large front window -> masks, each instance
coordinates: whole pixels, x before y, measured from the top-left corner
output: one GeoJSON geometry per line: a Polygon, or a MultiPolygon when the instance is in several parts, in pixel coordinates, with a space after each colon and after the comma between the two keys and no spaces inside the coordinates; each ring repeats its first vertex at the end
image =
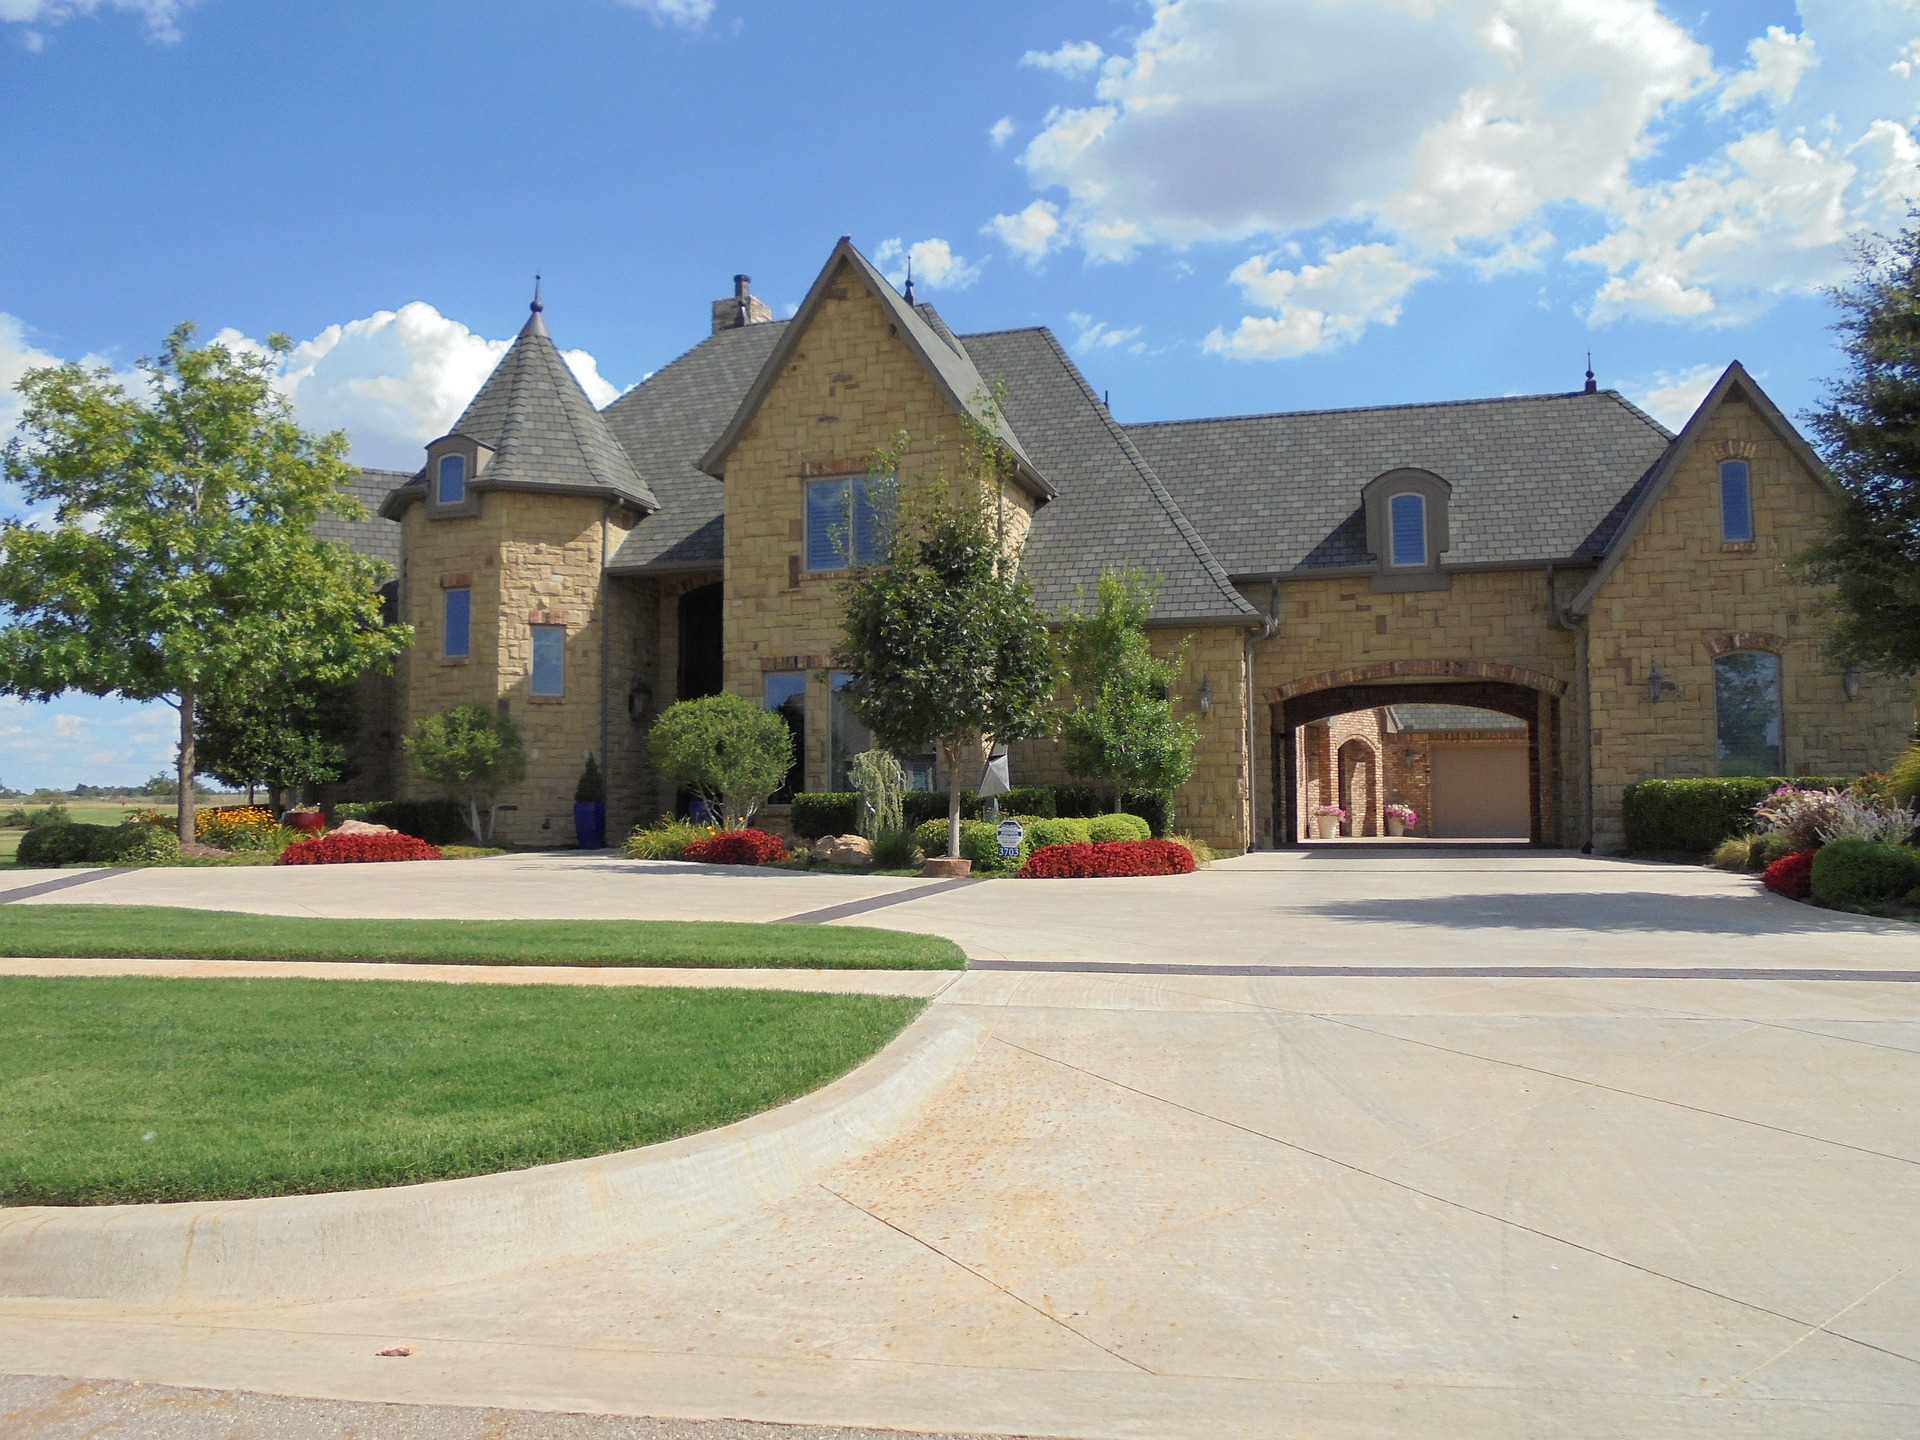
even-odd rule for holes
{"type": "Polygon", "coordinates": [[[795,792],[804,790],[806,676],[804,672],[780,672],[767,674],[765,682],[765,703],[767,708],[781,715],[788,724],[792,737],[794,759],[782,788],[771,797],[771,803],[790,803],[795,792]]]}
{"type": "Polygon", "coordinates": [[[540,624],[532,626],[532,658],[529,690],[531,695],[542,697],[559,697],[564,695],[564,664],[566,629],[563,625],[540,624]]]}
{"type": "Polygon", "coordinates": [[[887,511],[892,488],[890,479],[859,477],[809,481],[806,487],[806,567],[810,572],[845,569],[854,564],[871,564],[879,558],[884,530],[891,521],[887,511]]]}
{"type": "Polygon", "coordinates": [[[1412,493],[1402,493],[1392,496],[1389,505],[1391,564],[1397,567],[1418,567],[1427,564],[1426,521],[1426,506],[1424,496],[1412,493]]]}
{"type": "Polygon", "coordinates": [[[827,778],[827,790],[846,791],[851,789],[850,768],[853,757],[873,747],[872,734],[854,713],[845,689],[854,677],[846,672],[832,672],[830,679],[831,685],[829,774],[827,778]]]}
{"type": "Polygon", "coordinates": [[[1722,775],[1775,776],[1783,773],[1781,693],[1781,663],[1778,656],[1765,651],[1735,651],[1715,658],[1715,672],[1718,763],[1722,775]]]}
{"type": "Polygon", "coordinates": [[[464,456],[453,454],[441,457],[438,467],[437,502],[442,505],[458,504],[464,501],[466,472],[464,456]]]}

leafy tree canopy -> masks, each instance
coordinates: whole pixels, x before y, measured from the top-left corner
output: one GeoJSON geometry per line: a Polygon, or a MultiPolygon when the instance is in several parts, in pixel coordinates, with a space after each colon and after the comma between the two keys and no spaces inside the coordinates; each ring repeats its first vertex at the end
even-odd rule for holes
{"type": "Polygon", "coordinates": [[[1172,792],[1191,775],[1198,730],[1192,719],[1176,718],[1171,695],[1184,667],[1184,644],[1176,655],[1159,659],[1152,654],[1147,628],[1158,587],[1140,572],[1104,570],[1100,578],[1093,607],[1071,614],[1063,627],[1060,649],[1074,703],[1062,722],[1069,771],[1111,789],[1116,811],[1124,791],[1172,792]]]}
{"type": "Polygon", "coordinates": [[[424,778],[445,788],[468,806],[470,827],[477,841],[484,842],[492,837],[499,791],[526,778],[526,762],[521,732],[510,716],[480,704],[465,704],[423,718],[402,744],[406,756],[424,778]],[[483,832],[480,813],[485,806],[489,817],[483,832]]]}
{"type": "Polygon", "coordinates": [[[715,809],[726,826],[745,826],[762,803],[782,786],[794,762],[792,732],[785,718],[738,695],[725,693],[677,702],[665,709],[649,731],[649,746],[656,765],[670,784],[692,791],[715,809]]]}
{"type": "Polygon", "coordinates": [[[1853,282],[1833,295],[1843,314],[1836,327],[1847,364],[1844,374],[1829,386],[1828,404],[1808,418],[1824,457],[1845,494],[1822,539],[1800,559],[1805,578],[1835,587],[1830,648],[1836,661],[1902,677],[1920,668],[1920,229],[1910,228],[1892,239],[1862,245],[1853,282]]]}
{"type": "MultiPolygon", "coordinates": [[[[854,677],[845,691],[855,713],[883,746],[904,754],[939,745],[949,773],[949,856],[959,855],[960,792],[984,740],[1008,745],[1049,731],[1055,679],[1050,635],[1003,527],[1001,493],[1013,460],[988,424],[966,418],[965,460],[957,477],[937,470],[911,484],[901,480],[891,534],[883,539],[878,563],[854,572],[842,586],[845,614],[840,662],[854,677]]],[[[904,432],[873,465],[873,476],[898,475],[909,441],[904,432]]]]}
{"type": "Polygon", "coordinates": [[[142,382],[131,392],[105,368],[67,364],[30,371],[17,386],[25,401],[18,435],[5,451],[5,472],[32,506],[51,506],[50,525],[7,522],[0,532],[0,692],[44,700],[69,690],[170,702],[180,710],[179,834],[192,840],[196,708],[202,693],[240,693],[266,663],[283,682],[343,683],[369,667],[386,666],[411,637],[407,627],[383,624],[377,592],[385,567],[313,536],[322,513],[353,519],[364,513],[343,488],[353,474],[344,434],[308,435],[275,385],[275,359],[290,343],[276,336],[266,354],[193,344],[191,325],[171,332],[159,357],[139,361],[142,382]]]}
{"type": "Polygon", "coordinates": [[[287,686],[278,683],[230,694],[204,696],[196,727],[196,762],[200,771],[235,789],[268,788],[277,808],[287,793],[345,778],[350,766],[349,750],[357,725],[351,685],[287,686]]]}

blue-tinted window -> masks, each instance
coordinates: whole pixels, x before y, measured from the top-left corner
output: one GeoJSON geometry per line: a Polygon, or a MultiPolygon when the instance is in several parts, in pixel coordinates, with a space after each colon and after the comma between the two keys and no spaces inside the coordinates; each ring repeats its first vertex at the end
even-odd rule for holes
{"type": "Polygon", "coordinates": [[[564,695],[564,656],[566,629],[561,625],[533,625],[532,630],[532,661],[529,692],[534,696],[555,697],[564,695]]]}
{"type": "Polygon", "coordinates": [[[870,564],[879,558],[888,517],[884,512],[890,487],[886,482],[863,478],[810,481],[806,489],[806,568],[811,571],[844,569],[851,563],[870,564]]]}
{"type": "Polygon", "coordinates": [[[1729,460],[1720,465],[1720,479],[1723,542],[1747,542],[1754,538],[1751,504],[1751,478],[1748,463],[1741,460],[1729,460]]]}
{"type": "Polygon", "coordinates": [[[444,590],[445,618],[443,637],[443,655],[447,658],[464,658],[470,655],[471,591],[466,588],[444,590]]]}
{"type": "Polygon", "coordinates": [[[1424,497],[1411,493],[1393,495],[1389,503],[1391,564],[1395,566],[1418,566],[1427,564],[1426,526],[1426,510],[1424,497]]]}
{"type": "Polygon", "coordinates": [[[437,502],[441,504],[456,504],[464,501],[465,487],[465,456],[452,454],[441,457],[438,468],[437,502]]]}
{"type": "Polygon", "coordinates": [[[1763,651],[1734,651],[1715,658],[1716,711],[1719,766],[1722,775],[1753,776],[1778,776],[1784,772],[1780,657],[1763,651]]]}

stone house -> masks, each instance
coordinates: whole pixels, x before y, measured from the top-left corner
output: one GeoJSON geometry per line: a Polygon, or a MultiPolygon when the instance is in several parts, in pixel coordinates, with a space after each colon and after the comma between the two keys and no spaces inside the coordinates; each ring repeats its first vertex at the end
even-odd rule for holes
{"type": "MultiPolygon", "coordinates": [[[[418,792],[394,748],[414,721],[457,702],[497,705],[522,723],[530,775],[505,798],[500,834],[518,843],[569,842],[572,787],[589,752],[608,774],[611,833],[674,807],[644,745],[647,724],[674,699],[730,690],[784,711],[801,741],[793,788],[835,790],[867,737],[839,697],[837,584],[872,544],[871,458],[904,430],[899,483],[958,472],[964,415],[994,426],[1014,461],[989,497],[1048,611],[1071,609],[1108,567],[1138,567],[1158,580],[1154,643],[1185,655],[1175,701],[1200,727],[1196,773],[1175,797],[1179,826],[1224,848],[1296,844],[1312,802],[1363,786],[1365,835],[1388,799],[1425,799],[1445,832],[1448,794],[1500,788],[1506,828],[1543,845],[1619,847],[1622,789],[1643,776],[1856,772],[1886,763],[1915,719],[1909,685],[1833,670],[1819,648],[1819,599],[1781,568],[1818,525],[1829,484],[1814,454],[1739,363],[1731,365],[1677,436],[1608,389],[1477,401],[1120,425],[1045,328],[958,335],[933,308],[903,296],[843,238],[791,320],[775,320],[746,284],[712,306],[711,334],[604,409],[595,410],[550,340],[539,304],[492,376],[415,475],[367,472],[379,518],[341,528],[357,544],[395,557],[390,605],[418,637],[390,680],[369,680],[360,791],[418,792]]],[[[1056,744],[1016,746],[1016,781],[1068,781],[1056,744]]],[[[903,757],[922,784],[945,785],[929,757],[903,757]]]]}

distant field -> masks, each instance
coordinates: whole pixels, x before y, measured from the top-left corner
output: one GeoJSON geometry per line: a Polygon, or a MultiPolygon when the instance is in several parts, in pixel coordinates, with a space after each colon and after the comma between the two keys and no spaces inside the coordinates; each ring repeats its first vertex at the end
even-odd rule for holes
{"type": "MultiPolygon", "coordinates": [[[[156,807],[155,802],[132,803],[66,802],[70,820],[77,823],[117,825],[130,813],[156,807]]],[[[0,829],[0,865],[14,865],[20,840],[25,831],[18,829],[0,829]]],[[[43,805],[22,801],[0,801],[0,813],[18,807],[32,811],[47,808],[43,805]]],[[[170,802],[157,808],[172,809],[170,802]]]]}

